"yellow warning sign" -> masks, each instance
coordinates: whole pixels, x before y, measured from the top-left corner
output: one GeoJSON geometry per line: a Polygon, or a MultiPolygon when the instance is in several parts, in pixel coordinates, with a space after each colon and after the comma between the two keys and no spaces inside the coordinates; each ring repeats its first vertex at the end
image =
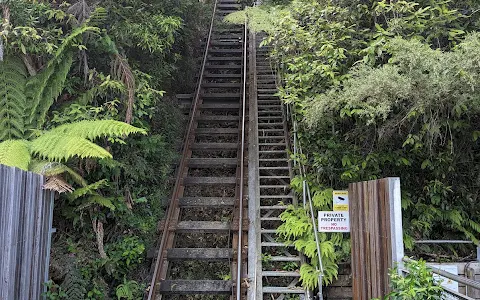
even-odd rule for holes
{"type": "Polygon", "coordinates": [[[333,210],[336,211],[347,211],[349,210],[349,206],[348,191],[333,191],[333,210]]]}

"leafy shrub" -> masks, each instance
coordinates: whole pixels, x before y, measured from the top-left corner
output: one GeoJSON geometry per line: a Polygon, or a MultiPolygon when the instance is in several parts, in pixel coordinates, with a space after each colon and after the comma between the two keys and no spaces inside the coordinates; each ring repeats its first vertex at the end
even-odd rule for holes
{"type": "Polygon", "coordinates": [[[420,260],[418,261],[409,261],[404,263],[405,268],[408,273],[404,276],[400,275],[398,268],[392,269],[389,274],[391,282],[392,292],[387,295],[384,299],[393,300],[439,300],[443,299],[442,295],[443,289],[433,278],[432,273],[426,265],[426,261],[420,260]]]}
{"type": "Polygon", "coordinates": [[[121,278],[143,261],[144,256],[145,246],[136,236],[127,236],[119,242],[112,244],[108,245],[107,249],[106,249],[109,256],[109,263],[112,265],[113,269],[111,272],[114,277],[121,278]]]}

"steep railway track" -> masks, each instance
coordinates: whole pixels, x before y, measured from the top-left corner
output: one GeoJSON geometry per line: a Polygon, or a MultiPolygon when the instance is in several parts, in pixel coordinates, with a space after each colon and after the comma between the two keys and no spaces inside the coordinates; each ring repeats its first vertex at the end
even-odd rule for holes
{"type": "Polygon", "coordinates": [[[242,287],[242,279],[246,274],[246,248],[248,223],[244,226],[247,202],[243,201],[246,184],[243,179],[246,167],[245,153],[246,129],[246,47],[247,43],[245,26],[224,24],[222,20],[225,15],[243,8],[236,0],[216,0],[197,89],[190,105],[189,123],[184,142],[181,160],[177,169],[177,176],[172,198],[167,211],[166,217],[161,226],[162,235],[158,248],[153,277],[147,299],[243,299],[246,289],[242,287]]]}
{"type": "Polygon", "coordinates": [[[289,204],[296,204],[296,198],[290,187],[292,168],[289,156],[289,136],[284,108],[276,92],[276,75],[268,60],[268,47],[259,47],[261,38],[252,33],[248,39],[245,25],[227,25],[222,22],[224,15],[243,8],[236,0],[216,0],[196,93],[187,103],[190,109],[189,121],[173,194],[165,219],[161,224],[162,234],[154,267],[154,273],[147,299],[210,299],[214,300],[231,299],[266,300],[311,299],[299,282],[300,277],[299,270],[303,257],[292,247],[281,242],[276,235],[276,229],[282,223],[279,216],[289,204]]]}

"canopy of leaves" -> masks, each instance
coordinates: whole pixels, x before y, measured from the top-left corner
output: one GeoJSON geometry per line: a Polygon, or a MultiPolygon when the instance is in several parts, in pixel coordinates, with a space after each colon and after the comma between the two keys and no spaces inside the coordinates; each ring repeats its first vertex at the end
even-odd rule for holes
{"type": "MultiPolygon", "coordinates": [[[[331,189],[346,189],[347,183],[397,175],[402,180],[402,205],[404,212],[405,246],[413,250],[413,239],[470,239],[477,243],[480,219],[473,212],[479,209],[477,191],[480,187],[479,148],[480,125],[479,102],[479,34],[475,32],[480,21],[479,11],[480,5],[477,1],[423,0],[411,1],[326,1],[294,0],[282,6],[283,18],[262,18],[272,24],[263,43],[273,46],[271,57],[276,63],[281,76],[280,96],[285,103],[291,105],[304,155],[295,157],[307,166],[306,178],[295,179],[291,184],[300,192],[301,188],[297,181],[307,180],[312,189],[313,197],[318,210],[330,210],[331,206],[324,196],[331,189]]],[[[297,211],[289,210],[283,215],[284,223],[280,231],[289,242],[305,245],[303,252],[308,252],[308,239],[312,239],[311,229],[305,229],[304,223],[296,229],[291,224],[300,222],[297,211]]],[[[331,242],[337,254],[343,253],[344,240],[331,235],[322,239],[322,243],[331,242]]],[[[305,267],[301,277],[306,287],[315,284],[315,268],[305,267]]],[[[428,246],[415,246],[416,255],[430,257],[436,248],[428,246]]],[[[471,249],[458,247],[449,252],[452,256],[468,256],[471,249]]],[[[347,256],[339,255],[322,258],[325,264],[334,263],[347,256]]]]}

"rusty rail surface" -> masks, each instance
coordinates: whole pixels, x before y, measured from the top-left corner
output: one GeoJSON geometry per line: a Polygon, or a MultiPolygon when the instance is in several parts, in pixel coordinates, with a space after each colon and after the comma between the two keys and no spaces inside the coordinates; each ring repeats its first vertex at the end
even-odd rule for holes
{"type": "MultiPolygon", "coordinates": [[[[240,5],[230,0],[216,0],[214,6],[199,78],[189,115],[189,121],[184,140],[181,160],[177,169],[177,175],[170,204],[163,225],[163,233],[157,249],[158,249],[150,287],[148,292],[147,299],[156,299],[161,281],[165,279],[168,269],[167,249],[173,245],[175,230],[179,221],[179,198],[183,195],[186,176],[185,170],[188,169],[190,157],[192,153],[192,147],[195,142],[195,134],[200,113],[199,107],[203,104],[204,77],[207,69],[216,67],[206,63],[210,61],[209,51],[211,47],[216,17],[226,11],[219,11],[219,5],[234,7],[240,5]]],[[[245,161],[244,163],[246,134],[246,104],[247,100],[246,93],[247,71],[246,67],[247,43],[247,30],[244,25],[243,32],[243,64],[242,88],[241,109],[239,119],[240,123],[239,134],[240,144],[237,154],[238,161],[236,178],[237,186],[235,194],[235,201],[233,215],[235,225],[238,221],[238,233],[233,233],[232,248],[233,252],[237,254],[236,262],[232,262],[231,272],[233,279],[231,300],[234,294],[233,290],[236,285],[236,300],[242,299],[241,283],[244,258],[242,250],[245,246],[247,240],[243,238],[244,224],[244,176],[245,161]]],[[[219,64],[219,68],[232,66],[226,61],[224,66],[219,64]]],[[[227,80],[217,86],[228,86],[227,80]]],[[[228,60],[228,57],[216,57],[220,60],[228,60]]],[[[205,181],[216,177],[206,177],[205,181]]],[[[216,74],[207,74],[214,77],[216,74]]],[[[231,104],[219,104],[227,106],[231,104]]],[[[222,77],[221,71],[218,76],[222,77]]],[[[227,38],[231,42],[231,37],[227,38]]],[[[229,178],[225,178],[226,183],[229,178]]]]}

